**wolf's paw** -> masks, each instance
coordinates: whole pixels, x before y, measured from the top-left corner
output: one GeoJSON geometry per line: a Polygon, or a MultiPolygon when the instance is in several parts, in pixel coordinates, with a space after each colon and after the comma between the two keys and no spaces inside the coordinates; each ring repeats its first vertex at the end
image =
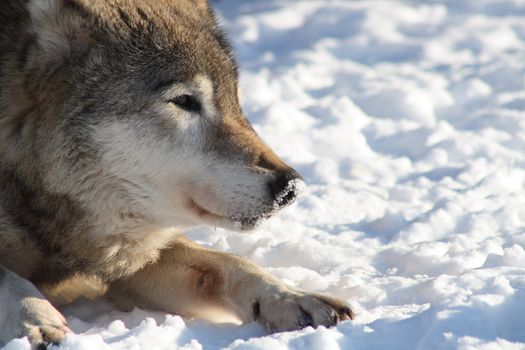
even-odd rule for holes
{"type": "Polygon", "coordinates": [[[50,344],[59,344],[70,330],[65,319],[47,300],[38,298],[26,298],[23,302],[23,313],[21,322],[23,329],[23,336],[28,336],[33,349],[45,349],[50,344]]]}
{"type": "Polygon", "coordinates": [[[28,329],[28,335],[33,349],[41,350],[46,349],[48,345],[53,344],[58,345],[65,337],[69,330],[66,326],[35,326],[28,329]]]}
{"type": "Polygon", "coordinates": [[[340,300],[322,295],[304,293],[292,291],[264,297],[260,299],[253,304],[253,312],[255,320],[262,324],[271,332],[276,332],[296,330],[311,326],[315,328],[319,326],[332,327],[341,321],[354,319],[354,313],[348,305],[340,300]]]}

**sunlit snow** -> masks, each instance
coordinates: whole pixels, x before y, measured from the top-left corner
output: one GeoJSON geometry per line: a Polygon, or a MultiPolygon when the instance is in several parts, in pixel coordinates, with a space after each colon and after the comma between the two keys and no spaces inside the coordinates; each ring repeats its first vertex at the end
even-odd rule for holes
{"type": "MultiPolygon", "coordinates": [[[[268,335],[257,325],[216,324],[136,309],[130,313],[118,312],[104,300],[82,301],[62,310],[76,334],[68,337],[60,349],[375,349],[525,349],[525,0],[420,1],[320,1],[222,0],[215,3],[232,40],[240,63],[244,110],[256,129],[274,150],[301,172],[307,185],[299,201],[250,235],[205,227],[189,233],[190,237],[211,248],[247,256],[290,285],[347,299],[358,314],[355,322],[344,322],[331,330],[323,328],[268,335]]],[[[30,349],[26,338],[11,341],[4,349],[30,349]]]]}

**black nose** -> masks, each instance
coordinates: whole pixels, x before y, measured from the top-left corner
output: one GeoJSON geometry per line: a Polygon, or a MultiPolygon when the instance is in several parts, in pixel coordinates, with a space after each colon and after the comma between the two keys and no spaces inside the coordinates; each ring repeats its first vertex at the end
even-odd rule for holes
{"type": "Polygon", "coordinates": [[[291,169],[290,170],[279,172],[275,178],[269,182],[270,192],[275,204],[279,207],[283,207],[290,203],[294,201],[298,195],[300,190],[303,183],[302,177],[295,170],[291,169]]]}

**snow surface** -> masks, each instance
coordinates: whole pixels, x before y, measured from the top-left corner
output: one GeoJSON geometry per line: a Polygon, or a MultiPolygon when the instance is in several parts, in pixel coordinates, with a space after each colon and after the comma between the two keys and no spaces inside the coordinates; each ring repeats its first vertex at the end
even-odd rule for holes
{"type": "MultiPolygon", "coordinates": [[[[340,297],[351,303],[359,315],[356,321],[343,323],[332,329],[323,328],[268,335],[257,325],[214,324],[135,309],[132,313],[119,312],[103,300],[78,302],[63,310],[76,334],[69,336],[60,349],[339,349],[525,349],[525,13],[525,0],[424,1],[257,1],[222,0],[216,4],[234,42],[240,62],[245,111],[263,138],[304,176],[308,186],[298,202],[256,232],[242,235],[219,229],[198,229],[188,235],[210,248],[248,256],[291,285],[340,297]]],[[[29,349],[26,338],[10,342],[4,349],[29,349]]]]}

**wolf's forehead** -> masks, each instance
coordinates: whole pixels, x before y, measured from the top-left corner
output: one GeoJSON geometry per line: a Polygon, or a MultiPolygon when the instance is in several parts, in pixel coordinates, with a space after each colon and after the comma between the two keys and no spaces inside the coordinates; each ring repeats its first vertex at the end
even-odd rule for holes
{"type": "Polygon", "coordinates": [[[233,55],[233,51],[204,0],[157,0],[153,1],[137,0],[76,0],[86,3],[88,10],[96,16],[102,24],[100,38],[111,37],[108,47],[114,54],[115,46],[122,46],[123,57],[135,59],[142,65],[145,60],[154,64],[153,70],[166,69],[168,74],[173,73],[181,80],[187,80],[194,77],[199,73],[208,76],[212,81],[216,82],[227,76],[237,77],[237,66],[233,55]],[[133,52],[134,58],[126,57],[133,52]]]}
{"type": "Polygon", "coordinates": [[[183,40],[195,40],[204,32],[214,33],[217,28],[215,19],[205,0],[83,0],[74,0],[76,7],[86,17],[94,16],[103,28],[117,33],[123,36],[131,36],[135,38],[139,32],[159,42],[172,39],[183,40]]]}
{"type": "Polygon", "coordinates": [[[207,0],[112,0],[70,0],[73,5],[82,7],[84,9],[106,19],[118,18],[123,13],[128,13],[130,20],[147,20],[146,17],[155,18],[161,18],[168,19],[174,16],[181,16],[197,18],[206,15],[211,15],[207,2],[207,0]]]}

